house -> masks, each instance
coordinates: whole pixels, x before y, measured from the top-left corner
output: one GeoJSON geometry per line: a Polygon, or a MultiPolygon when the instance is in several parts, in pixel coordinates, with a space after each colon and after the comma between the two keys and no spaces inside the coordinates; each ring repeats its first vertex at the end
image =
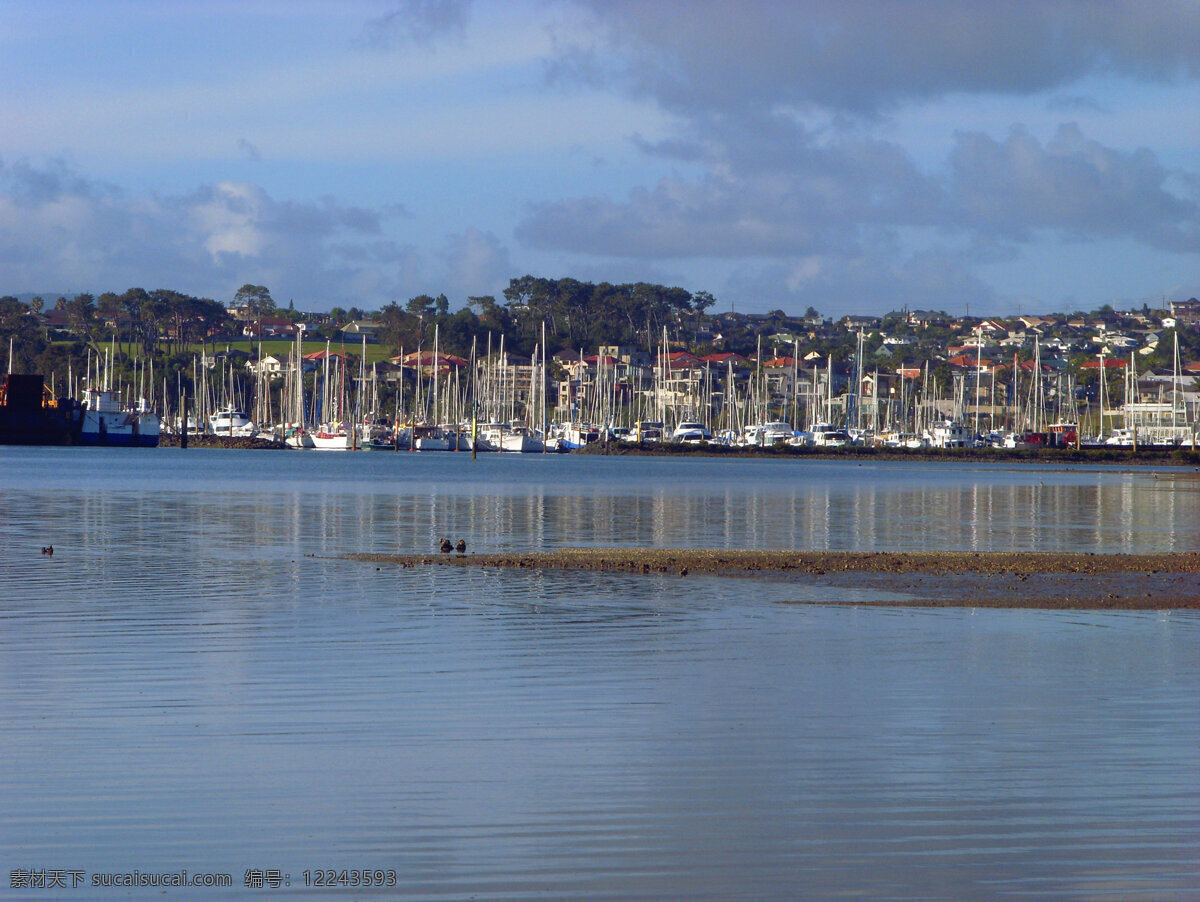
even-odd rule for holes
{"type": "MultiPolygon", "coordinates": [[[[256,362],[248,360],[245,367],[250,371],[273,377],[285,374],[290,368],[290,358],[273,355],[266,355],[256,362]]],[[[305,358],[302,361],[302,372],[314,372],[318,367],[318,361],[305,358]]]]}
{"type": "Polygon", "coordinates": [[[1170,312],[1176,321],[1187,325],[1195,325],[1200,324],[1200,301],[1196,297],[1185,301],[1170,302],[1170,312]]]}
{"type": "Polygon", "coordinates": [[[1104,331],[1092,338],[1093,344],[1106,346],[1114,350],[1128,350],[1134,348],[1138,345],[1138,341],[1120,332],[1104,331]]]}
{"type": "Polygon", "coordinates": [[[1006,337],[997,342],[998,346],[1005,348],[1019,348],[1024,347],[1028,340],[1026,332],[1022,331],[1020,332],[1010,331],[1006,337]]]}
{"type": "Polygon", "coordinates": [[[881,324],[881,319],[877,317],[863,316],[855,316],[847,315],[841,320],[842,324],[850,332],[864,331],[878,329],[881,324]]]}
{"type": "Polygon", "coordinates": [[[751,363],[749,359],[739,354],[732,352],[719,352],[703,356],[700,360],[712,367],[728,368],[731,364],[735,369],[749,367],[751,363]]]}
{"type": "Polygon", "coordinates": [[[430,351],[408,353],[402,357],[391,358],[391,362],[410,369],[416,369],[426,375],[435,371],[439,374],[445,374],[454,369],[460,369],[468,365],[468,361],[455,355],[441,354],[435,354],[430,351]]]}
{"type": "Polygon", "coordinates": [[[538,372],[533,359],[505,351],[503,354],[497,351],[476,361],[476,383],[481,386],[481,395],[486,396],[498,393],[498,387],[502,385],[505,398],[513,397],[520,402],[526,402],[531,399],[535,373],[538,372]]]}
{"type": "MultiPolygon", "coordinates": [[[[1103,366],[1106,371],[1112,369],[1123,369],[1128,366],[1128,361],[1118,357],[1105,357],[1103,360],[1103,366]]],[[[1084,362],[1079,367],[1086,370],[1099,369],[1101,366],[1101,359],[1084,362]]]]}
{"type": "Polygon", "coordinates": [[[294,338],[300,330],[297,325],[290,320],[283,318],[263,318],[249,323],[243,327],[242,334],[248,337],[258,339],[285,338],[294,338]]]}
{"type": "Polygon", "coordinates": [[[1067,353],[1074,347],[1074,343],[1058,337],[1054,337],[1044,342],[1041,346],[1045,349],[1060,353],[1067,353]]]}
{"type": "Polygon", "coordinates": [[[946,313],[938,311],[912,311],[907,314],[907,322],[911,325],[924,329],[930,326],[940,325],[944,325],[949,322],[950,318],[946,313]]]}
{"type": "Polygon", "coordinates": [[[1016,319],[1023,325],[1026,330],[1036,330],[1043,331],[1054,328],[1058,324],[1058,320],[1049,317],[1027,316],[1021,316],[1016,319]]]}
{"type": "Polygon", "coordinates": [[[374,343],[378,341],[378,335],[384,324],[378,322],[366,320],[355,320],[342,327],[341,331],[345,337],[360,340],[365,337],[367,343],[374,343]]]}
{"type": "Polygon", "coordinates": [[[975,372],[977,368],[979,373],[991,373],[994,364],[988,357],[980,358],[975,354],[961,354],[949,358],[946,363],[953,369],[975,372]]]}
{"type": "Polygon", "coordinates": [[[615,345],[600,345],[597,354],[602,357],[611,357],[627,365],[640,366],[647,366],[651,364],[652,358],[647,352],[631,346],[615,345]]]}
{"type": "Polygon", "coordinates": [[[48,330],[52,339],[67,339],[75,337],[68,313],[65,309],[51,309],[43,311],[40,315],[41,324],[48,330]]]}

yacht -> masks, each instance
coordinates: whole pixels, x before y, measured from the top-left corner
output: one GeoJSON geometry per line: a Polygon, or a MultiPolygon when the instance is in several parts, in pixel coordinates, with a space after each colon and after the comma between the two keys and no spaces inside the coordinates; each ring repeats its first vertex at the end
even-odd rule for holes
{"type": "Polygon", "coordinates": [[[790,424],[779,421],[765,423],[746,426],[740,443],[747,446],[771,446],[777,443],[790,440],[795,432],[790,424]]]}
{"type": "Polygon", "coordinates": [[[478,450],[485,451],[539,453],[544,450],[544,443],[529,427],[522,424],[497,424],[493,423],[480,426],[478,431],[477,446],[478,450]]]}
{"type": "Polygon", "coordinates": [[[245,437],[252,437],[258,429],[245,412],[228,405],[208,416],[208,423],[210,432],[218,436],[245,437]]]}
{"type": "Polygon", "coordinates": [[[845,430],[828,423],[816,423],[809,429],[809,443],[815,447],[843,447],[852,443],[851,435],[845,430]]]}
{"type": "Polygon", "coordinates": [[[712,437],[710,430],[701,422],[681,422],[675,428],[670,438],[671,443],[681,443],[698,444],[710,441],[712,437]]]}

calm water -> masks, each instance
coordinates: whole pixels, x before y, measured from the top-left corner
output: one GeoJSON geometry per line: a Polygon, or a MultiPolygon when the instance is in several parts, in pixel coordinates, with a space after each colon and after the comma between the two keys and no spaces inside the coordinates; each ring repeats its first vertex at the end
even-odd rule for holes
{"type": "Polygon", "coordinates": [[[230,872],[235,889],[170,890],[171,898],[240,896],[246,869],[278,869],[292,884],[259,897],[304,894],[304,869],[394,869],[397,893],[424,898],[990,898],[1197,898],[1200,888],[1200,620],[1194,613],[1104,613],[821,607],[806,600],[894,600],[879,592],[811,587],[795,580],[378,568],[336,559],[345,551],[431,551],[438,536],[464,537],[473,551],[583,545],[746,548],[1190,551],[1200,535],[1200,482],[1193,471],[497,456],[132,450],[0,449],[0,696],[0,898],[160,898],[160,890],[13,890],[13,870],[230,872]]]}

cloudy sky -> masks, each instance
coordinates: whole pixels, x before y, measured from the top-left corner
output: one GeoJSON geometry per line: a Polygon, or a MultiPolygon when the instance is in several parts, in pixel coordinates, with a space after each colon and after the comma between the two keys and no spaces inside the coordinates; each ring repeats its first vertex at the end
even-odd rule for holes
{"type": "Polygon", "coordinates": [[[1151,303],[1200,294],[1200,0],[919,0],[678,0],[78,0],[5,0],[0,18],[0,293],[69,293],[166,287],[227,302],[243,283],[267,284],[277,301],[315,310],[354,305],[369,309],[421,293],[447,293],[454,308],[523,274],[601,281],[650,280],[714,293],[718,309],[881,313],[906,306],[994,314],[1151,303]]]}

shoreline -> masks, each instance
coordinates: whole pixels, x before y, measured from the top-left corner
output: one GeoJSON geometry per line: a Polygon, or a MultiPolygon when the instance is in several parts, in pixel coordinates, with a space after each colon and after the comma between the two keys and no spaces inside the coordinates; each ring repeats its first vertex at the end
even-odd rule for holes
{"type": "Polygon", "coordinates": [[[1046,464],[1126,464],[1200,467],[1200,451],[1188,447],[1142,446],[1135,450],[1129,447],[1037,448],[1016,449],[994,448],[914,449],[865,446],[847,446],[839,448],[792,447],[784,445],[769,447],[735,447],[714,445],[644,444],[613,442],[607,444],[595,443],[571,452],[584,455],[673,457],[819,459],[873,461],[1033,463],[1046,464]]]}
{"type": "Polygon", "coordinates": [[[828,604],[1074,609],[1200,609],[1200,553],[1114,554],[1031,552],[823,552],[669,549],[654,550],[566,548],[547,552],[462,554],[346,554],[343,559],[366,563],[391,564],[404,569],[428,566],[591,571],[682,577],[691,575],[756,576],[772,575],[821,586],[876,590],[909,597],[868,602],[813,602],[828,604]]]}
{"type": "MultiPolygon", "coordinates": [[[[832,449],[797,447],[737,447],[660,444],[635,444],[615,442],[606,445],[597,443],[567,453],[586,456],[594,455],[628,457],[820,460],[910,462],[1017,463],[1061,465],[1126,465],[1191,467],[1200,469],[1200,451],[1184,447],[1143,446],[1136,450],[1129,448],[933,449],[914,449],[863,447],[847,447],[832,449]]],[[[259,438],[253,439],[197,434],[188,437],[188,447],[267,450],[294,450],[284,442],[259,438]]],[[[159,447],[179,447],[179,435],[162,433],[159,439],[159,447]]]]}
{"type": "MultiPolygon", "coordinates": [[[[215,435],[204,433],[197,433],[188,435],[188,448],[246,449],[251,450],[293,450],[285,443],[271,439],[259,438],[246,438],[215,435]]],[[[160,434],[158,446],[179,448],[181,444],[179,434],[160,434]]]]}

